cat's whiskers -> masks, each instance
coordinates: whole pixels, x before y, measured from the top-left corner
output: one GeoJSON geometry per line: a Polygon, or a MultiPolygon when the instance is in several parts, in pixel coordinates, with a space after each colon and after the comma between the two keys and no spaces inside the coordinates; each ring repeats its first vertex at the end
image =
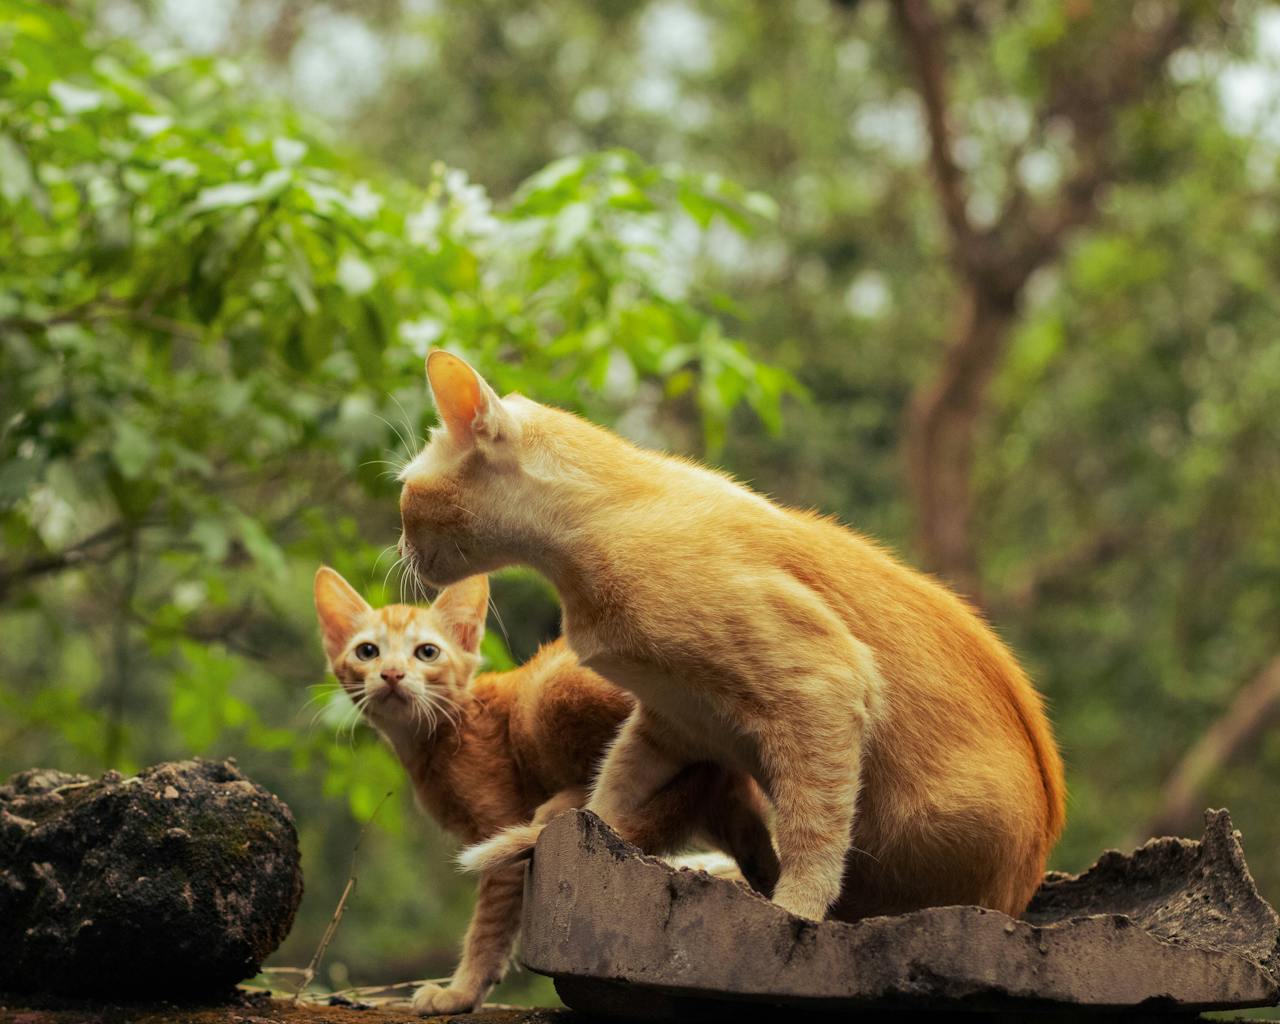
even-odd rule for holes
{"type": "Polygon", "coordinates": [[[380,551],[374,563],[371,571],[375,572],[382,561],[388,554],[396,552],[398,546],[394,544],[388,544],[380,551]]]}
{"type": "Polygon", "coordinates": [[[491,595],[487,602],[489,611],[491,611],[495,619],[504,638],[506,646],[509,651],[511,644],[511,640],[504,621],[498,608],[491,595]]]}
{"type": "Polygon", "coordinates": [[[317,684],[310,687],[312,692],[299,710],[303,712],[315,705],[315,709],[307,726],[308,730],[315,728],[328,709],[334,692],[333,688],[323,684],[317,684]]]}
{"type": "MultiPolygon", "coordinates": [[[[398,426],[379,414],[372,414],[391,430],[393,431],[401,447],[409,453],[409,457],[402,460],[402,466],[407,465],[411,458],[414,450],[406,438],[401,432],[398,426]]],[[[388,453],[398,457],[398,451],[393,451],[388,453]]],[[[394,396],[388,395],[394,399],[394,396]]]]}
{"type": "Polygon", "coordinates": [[[460,724],[463,710],[461,705],[446,695],[429,689],[426,693],[427,701],[449,721],[456,726],[460,724]]]}
{"type": "Polygon", "coordinates": [[[354,722],[360,718],[360,711],[354,706],[344,713],[335,730],[334,737],[340,741],[349,725],[352,731],[352,744],[354,735],[354,722]]]}
{"type": "Polygon", "coordinates": [[[416,550],[410,549],[407,555],[408,560],[406,573],[409,580],[409,585],[415,600],[419,602],[427,602],[429,598],[422,580],[420,572],[420,555],[416,550]]]}
{"type": "Polygon", "coordinates": [[[367,692],[353,700],[352,707],[340,725],[336,735],[340,739],[344,731],[348,734],[349,746],[354,747],[354,735],[357,725],[366,718],[367,710],[375,694],[367,692]]]}
{"type": "Polygon", "coordinates": [[[392,467],[388,470],[384,470],[379,474],[379,478],[392,480],[397,479],[399,475],[407,464],[407,460],[371,459],[361,463],[360,468],[375,465],[382,465],[392,467]]]}
{"type": "Polygon", "coordinates": [[[426,719],[429,732],[434,733],[438,726],[438,718],[434,709],[429,700],[425,692],[414,692],[412,704],[415,715],[415,719],[419,727],[417,731],[421,732],[421,723],[426,719]]]}
{"type": "Polygon", "coordinates": [[[416,602],[420,600],[420,596],[417,591],[416,584],[417,577],[414,563],[411,559],[402,569],[400,582],[402,603],[416,602]]]}
{"type": "Polygon", "coordinates": [[[390,576],[403,566],[406,556],[401,554],[390,566],[384,575],[383,585],[384,591],[388,586],[390,576]]]}
{"type": "Polygon", "coordinates": [[[414,445],[402,440],[408,452],[408,456],[405,461],[405,465],[412,460],[418,449],[425,443],[425,439],[420,440],[414,428],[412,419],[399,399],[394,393],[388,392],[388,396],[395,402],[403,417],[407,432],[414,445]]]}

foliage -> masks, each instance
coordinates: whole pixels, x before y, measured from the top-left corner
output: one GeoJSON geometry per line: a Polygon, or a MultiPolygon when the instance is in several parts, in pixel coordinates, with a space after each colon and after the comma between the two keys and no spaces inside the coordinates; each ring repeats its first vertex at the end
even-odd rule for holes
{"type": "MultiPolygon", "coordinates": [[[[394,765],[362,734],[333,741],[347,708],[331,688],[316,691],[321,728],[307,733],[299,694],[321,676],[307,596],[313,565],[328,559],[379,601],[392,595],[374,564],[396,527],[394,485],[380,475],[429,423],[419,364],[427,345],[446,340],[498,379],[662,445],[707,454],[780,499],[833,513],[913,556],[914,510],[903,483],[902,425],[913,395],[935,373],[959,293],[911,73],[888,1],[558,0],[534,7],[498,0],[351,5],[234,0],[220,43],[238,64],[165,54],[189,29],[144,0],[98,0],[99,39],[55,7],[0,0],[0,407],[0,626],[0,771],[41,761],[88,769],[198,750],[238,754],[299,811],[312,892],[285,960],[306,960],[347,875],[352,829],[397,781],[394,765]],[[148,54],[110,39],[123,25],[150,44],[148,54]],[[257,98],[283,90],[308,116],[257,98]],[[777,197],[776,226],[767,203],[724,179],[777,197]],[[792,373],[810,399],[783,403],[792,373]]],[[[969,218],[981,228],[1021,189],[1033,209],[1078,167],[1071,134],[1052,112],[1063,88],[1116,68],[1108,49],[1127,26],[1177,13],[1186,40],[1115,116],[1103,140],[1109,177],[1090,218],[1026,285],[976,440],[974,527],[991,613],[1049,697],[1067,757],[1073,804],[1055,866],[1076,869],[1141,828],[1171,767],[1274,651],[1280,612],[1278,357],[1274,107],[1249,123],[1233,103],[1268,74],[1263,44],[1280,25],[1254,2],[1120,4],[935,0],[969,218]]],[[[361,853],[361,885],[331,957],[372,981],[412,976],[426,960],[445,970],[467,905],[438,836],[393,800],[361,853]]],[[[1280,761],[1274,729],[1210,784],[1209,801],[1230,804],[1264,888],[1277,898],[1280,829],[1267,801],[1280,761]]],[[[500,579],[490,657],[522,656],[556,627],[554,601],[535,577],[500,579]]]]}
{"type": "MultiPolygon", "coordinates": [[[[673,395],[692,383],[709,437],[720,437],[728,414],[743,400],[774,424],[788,378],[756,363],[722,332],[667,256],[664,243],[678,222],[749,229],[766,202],[725,182],[647,164],[622,150],[558,161],[526,182],[502,211],[461,172],[436,166],[425,189],[358,174],[285,112],[256,108],[231,87],[229,67],[210,60],[150,59],[123,45],[92,46],[73,17],[42,4],[6,4],[0,146],[7,168],[3,213],[7,271],[0,282],[6,366],[0,512],[8,549],[23,556],[4,565],[8,598],[39,608],[42,594],[25,584],[68,563],[124,564],[124,603],[141,640],[177,664],[172,715],[190,746],[203,750],[226,728],[251,724],[254,711],[227,690],[241,670],[237,653],[206,646],[213,619],[254,614],[262,581],[287,580],[292,554],[310,558],[336,541],[334,481],[349,480],[369,496],[394,494],[377,460],[404,422],[398,441],[411,448],[427,421],[419,368],[429,345],[447,343],[485,367],[504,388],[524,388],[609,419],[645,380],[665,381],[673,395]]],[[[108,728],[98,756],[131,761],[117,729],[108,728]]]]}
{"type": "MultiPolygon", "coordinates": [[[[348,699],[332,686],[317,687],[319,730],[296,720],[307,676],[318,677],[307,581],[319,560],[334,560],[380,602],[394,595],[372,572],[379,543],[393,539],[397,461],[410,453],[431,421],[420,369],[428,347],[443,343],[474,361],[504,389],[523,389],[603,419],[664,394],[697,408],[709,444],[718,445],[731,412],[745,402],[776,429],[790,378],[753,360],[711,313],[716,297],[690,280],[691,255],[710,231],[748,232],[772,212],[767,200],[720,179],[649,164],[622,149],[555,161],[498,205],[462,172],[435,163],[421,188],[362,166],[286,108],[252,99],[233,67],[216,59],[147,54],[123,42],[95,40],[76,17],[51,5],[5,0],[0,7],[0,343],[3,347],[0,450],[0,616],[8,642],[1,656],[4,766],[13,770],[35,757],[81,768],[132,767],[164,756],[239,752],[323,777],[323,795],[365,821],[402,774],[388,752],[355,732],[348,699]],[[372,530],[356,514],[380,501],[372,530]]],[[[511,663],[500,638],[490,636],[486,650],[497,667],[511,663]]],[[[378,816],[394,832],[403,812],[397,800],[378,816]]]]}

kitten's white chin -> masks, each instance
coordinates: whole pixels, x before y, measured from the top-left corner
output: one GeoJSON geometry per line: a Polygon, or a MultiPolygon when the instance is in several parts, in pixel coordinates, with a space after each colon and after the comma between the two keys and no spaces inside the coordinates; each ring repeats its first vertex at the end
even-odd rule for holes
{"type": "Polygon", "coordinates": [[[400,703],[409,703],[409,695],[402,690],[393,690],[388,687],[382,689],[375,694],[373,700],[383,703],[393,699],[400,703]]]}

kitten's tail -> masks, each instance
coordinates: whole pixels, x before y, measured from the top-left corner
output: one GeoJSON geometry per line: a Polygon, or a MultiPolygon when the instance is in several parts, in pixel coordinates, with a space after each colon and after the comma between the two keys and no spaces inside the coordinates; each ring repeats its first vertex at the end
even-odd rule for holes
{"type": "Polygon", "coordinates": [[[486,873],[525,860],[532,856],[533,849],[544,825],[540,823],[508,827],[489,839],[464,849],[457,857],[457,864],[465,871],[471,873],[486,873]]]}

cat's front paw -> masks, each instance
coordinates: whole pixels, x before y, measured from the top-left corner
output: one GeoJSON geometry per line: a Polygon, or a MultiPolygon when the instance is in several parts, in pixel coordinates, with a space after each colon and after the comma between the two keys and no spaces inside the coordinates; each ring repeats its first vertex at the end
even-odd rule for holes
{"type": "Polygon", "coordinates": [[[480,1000],[475,993],[452,987],[442,987],[433,983],[426,983],[415,991],[412,1001],[412,1008],[415,1013],[424,1016],[442,1014],[464,1013],[473,1009],[480,1000]]]}

